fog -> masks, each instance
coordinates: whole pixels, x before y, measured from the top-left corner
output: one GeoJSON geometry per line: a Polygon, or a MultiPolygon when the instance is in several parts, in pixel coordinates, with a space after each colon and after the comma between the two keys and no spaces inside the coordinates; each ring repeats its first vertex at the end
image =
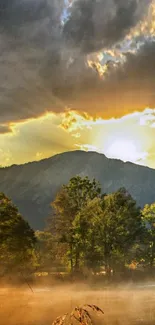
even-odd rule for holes
{"type": "Polygon", "coordinates": [[[75,285],[66,285],[40,288],[36,286],[33,289],[33,293],[28,286],[14,288],[16,287],[4,287],[0,289],[0,325],[51,325],[55,318],[73,310],[77,305],[90,304],[95,304],[104,311],[104,316],[97,317],[96,324],[115,325],[151,325],[155,324],[155,287],[151,286],[141,286],[137,287],[131,286],[112,288],[91,288],[87,285],[82,285],[78,283],[75,285]]]}

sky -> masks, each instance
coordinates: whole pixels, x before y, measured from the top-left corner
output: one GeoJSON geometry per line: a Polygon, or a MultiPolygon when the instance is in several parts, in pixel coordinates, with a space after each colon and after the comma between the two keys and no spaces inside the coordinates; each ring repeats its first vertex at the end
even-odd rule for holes
{"type": "Polygon", "coordinates": [[[119,159],[155,168],[155,0],[10,0],[0,0],[0,166],[6,166],[44,159],[65,151],[75,150],[96,151],[104,154],[108,157],[119,159]]]}

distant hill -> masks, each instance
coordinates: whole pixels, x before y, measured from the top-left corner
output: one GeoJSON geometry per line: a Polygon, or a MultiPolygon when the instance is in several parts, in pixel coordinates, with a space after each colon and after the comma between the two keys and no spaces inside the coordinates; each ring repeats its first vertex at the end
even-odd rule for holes
{"type": "Polygon", "coordinates": [[[87,175],[90,179],[95,178],[100,182],[103,192],[109,193],[114,191],[121,187],[125,187],[132,195],[136,199],[138,204],[142,207],[147,203],[155,202],[155,170],[147,167],[143,167],[129,162],[125,163],[119,160],[113,159],[109,159],[102,154],[94,152],[74,151],[60,154],[47,159],[42,160],[38,162],[33,162],[22,165],[14,165],[10,167],[0,168],[0,191],[3,192],[12,199],[14,203],[18,206],[20,211],[34,229],[42,229],[45,225],[45,221],[50,212],[50,203],[54,198],[57,192],[60,188],[62,184],[66,184],[70,178],[76,175],[85,176],[87,175]]]}

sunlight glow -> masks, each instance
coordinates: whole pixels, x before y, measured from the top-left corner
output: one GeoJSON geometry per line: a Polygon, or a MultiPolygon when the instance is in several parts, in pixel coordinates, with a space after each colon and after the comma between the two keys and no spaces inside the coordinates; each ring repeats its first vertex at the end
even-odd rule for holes
{"type": "Polygon", "coordinates": [[[128,161],[137,162],[137,161],[145,158],[145,153],[139,152],[139,151],[134,141],[126,139],[117,139],[113,141],[109,147],[104,150],[105,153],[107,157],[112,158],[116,158],[124,161],[128,161]]]}

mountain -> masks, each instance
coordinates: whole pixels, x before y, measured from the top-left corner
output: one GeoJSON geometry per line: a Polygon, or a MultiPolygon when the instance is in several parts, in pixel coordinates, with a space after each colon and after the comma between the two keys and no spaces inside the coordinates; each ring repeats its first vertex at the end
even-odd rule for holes
{"type": "Polygon", "coordinates": [[[129,162],[125,163],[119,160],[113,159],[108,159],[105,155],[94,152],[73,151],[60,154],[47,159],[42,160],[38,162],[33,162],[22,165],[14,165],[10,167],[0,168],[0,192],[4,192],[7,196],[11,198],[18,207],[23,216],[28,220],[31,226],[35,229],[42,229],[45,225],[45,221],[50,212],[50,202],[54,199],[57,192],[60,188],[62,184],[66,184],[74,175],[87,176],[91,179],[94,178],[100,182],[103,192],[109,193],[114,191],[121,187],[125,187],[137,201],[138,205],[142,207],[147,203],[155,202],[155,170],[150,168],[137,165],[129,162]]]}

